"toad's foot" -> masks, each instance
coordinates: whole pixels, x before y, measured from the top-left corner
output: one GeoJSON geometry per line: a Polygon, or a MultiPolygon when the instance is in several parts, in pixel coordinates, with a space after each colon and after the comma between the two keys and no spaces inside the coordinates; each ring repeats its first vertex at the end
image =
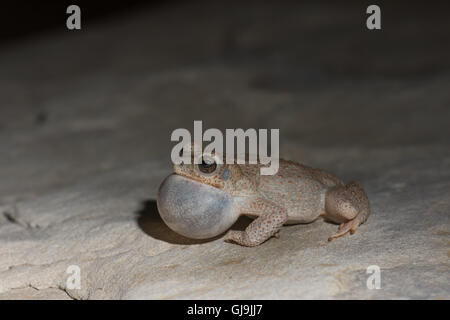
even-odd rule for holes
{"type": "Polygon", "coordinates": [[[350,182],[344,187],[339,186],[332,189],[327,193],[326,200],[326,217],[334,222],[341,223],[337,233],[329,237],[327,241],[331,241],[348,233],[353,234],[360,225],[366,221],[370,213],[369,202],[366,194],[361,186],[354,182],[350,182]]]}
{"type": "Polygon", "coordinates": [[[343,223],[339,226],[338,231],[338,232],[332,235],[328,238],[328,241],[332,241],[332,240],[340,237],[343,236],[349,232],[351,233],[349,234],[354,234],[359,225],[358,221],[355,219],[345,223],[343,223]]]}
{"type": "Polygon", "coordinates": [[[281,227],[288,219],[288,215],[286,211],[269,201],[259,198],[249,203],[249,205],[244,208],[246,213],[251,213],[255,210],[260,210],[266,212],[250,223],[244,231],[229,231],[225,238],[225,242],[233,242],[244,246],[253,247],[262,243],[273,236],[277,237],[278,232],[281,227]]]}

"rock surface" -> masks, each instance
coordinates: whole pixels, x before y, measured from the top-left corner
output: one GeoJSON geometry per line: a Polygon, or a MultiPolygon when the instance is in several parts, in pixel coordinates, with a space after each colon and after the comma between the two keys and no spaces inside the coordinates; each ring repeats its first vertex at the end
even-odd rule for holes
{"type": "MultiPolygon", "coordinates": [[[[86,27],[81,32],[55,32],[1,49],[0,60],[0,298],[5,299],[172,299],[206,298],[211,299],[399,298],[450,299],[450,90],[450,28],[445,28],[445,13],[435,8],[433,20],[427,15],[403,15],[400,22],[387,14],[382,32],[372,33],[365,29],[364,7],[344,8],[331,3],[324,7],[310,3],[284,5],[223,5],[204,3],[179,4],[122,16],[86,27]],[[364,186],[371,202],[372,214],[355,235],[326,242],[338,226],[323,222],[283,227],[280,239],[272,239],[255,249],[224,243],[221,237],[206,241],[186,239],[168,229],[158,215],[155,200],[158,185],[170,171],[170,133],[177,128],[193,129],[193,120],[203,120],[204,128],[280,128],[281,156],[332,171],[347,181],[356,180],[364,186]],[[381,267],[381,290],[368,290],[366,267],[373,265],[381,267]],[[81,289],[69,289],[67,268],[73,264],[81,268],[81,289]]],[[[233,228],[242,229],[250,220],[241,218],[233,228]]]]}

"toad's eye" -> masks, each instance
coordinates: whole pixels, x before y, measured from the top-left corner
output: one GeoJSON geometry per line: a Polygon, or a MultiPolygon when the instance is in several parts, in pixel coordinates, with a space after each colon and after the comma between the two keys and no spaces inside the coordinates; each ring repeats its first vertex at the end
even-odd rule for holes
{"type": "Polygon", "coordinates": [[[209,174],[214,172],[217,168],[217,166],[216,162],[212,159],[204,159],[203,157],[202,162],[202,163],[198,165],[199,170],[203,173],[209,174]]]}

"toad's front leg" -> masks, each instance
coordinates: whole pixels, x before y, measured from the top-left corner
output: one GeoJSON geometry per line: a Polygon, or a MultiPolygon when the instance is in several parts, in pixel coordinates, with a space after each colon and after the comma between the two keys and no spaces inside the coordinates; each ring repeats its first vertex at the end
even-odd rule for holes
{"type": "Polygon", "coordinates": [[[253,214],[265,212],[248,225],[245,231],[229,231],[224,240],[228,242],[233,242],[241,245],[250,247],[257,246],[276,234],[284,223],[288,220],[288,215],[286,210],[265,199],[259,198],[258,199],[251,201],[242,208],[241,212],[247,214],[253,214]]]}

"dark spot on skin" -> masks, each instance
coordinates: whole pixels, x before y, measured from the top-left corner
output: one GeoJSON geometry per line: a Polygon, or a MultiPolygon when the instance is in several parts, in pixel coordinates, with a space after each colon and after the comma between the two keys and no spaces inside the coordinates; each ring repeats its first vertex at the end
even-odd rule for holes
{"type": "Polygon", "coordinates": [[[227,180],[231,177],[231,173],[228,169],[224,169],[223,174],[222,172],[221,178],[226,181],[227,180]]]}

